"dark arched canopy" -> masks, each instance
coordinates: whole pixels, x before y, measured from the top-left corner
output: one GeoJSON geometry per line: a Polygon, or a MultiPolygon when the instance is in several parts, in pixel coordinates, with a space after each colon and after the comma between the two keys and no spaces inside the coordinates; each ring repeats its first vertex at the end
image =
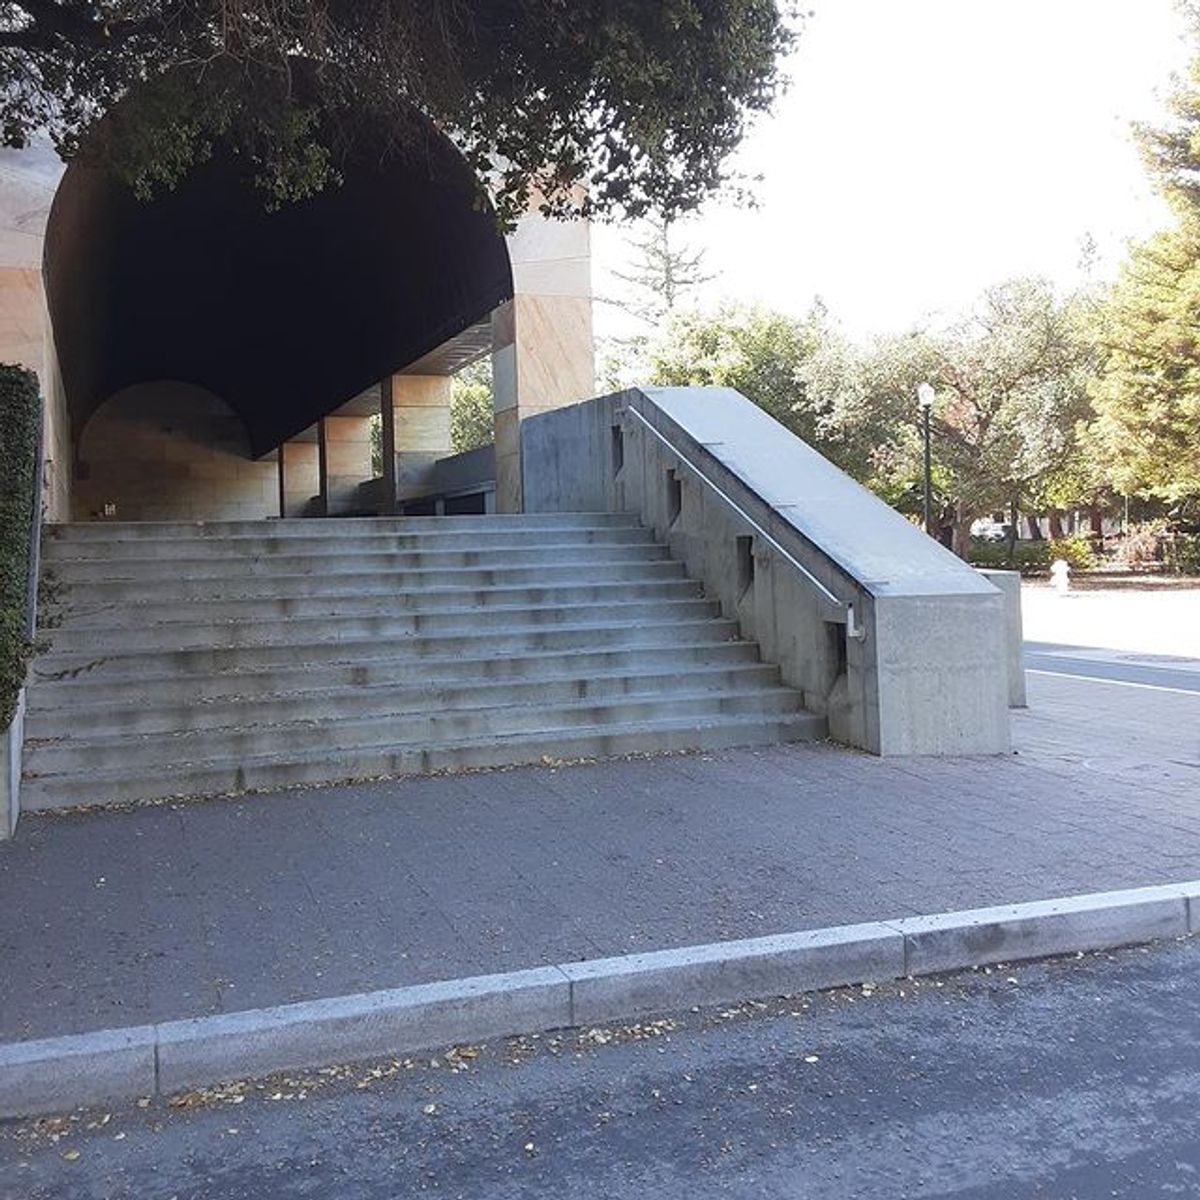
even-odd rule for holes
{"type": "Polygon", "coordinates": [[[253,453],[259,456],[475,322],[513,294],[508,252],[493,215],[478,205],[472,174],[447,139],[430,131],[427,156],[420,160],[361,152],[341,167],[345,182],[310,199],[269,213],[232,158],[219,154],[198,168],[174,191],[144,203],[107,170],[77,162],[68,167],[55,198],[46,233],[45,266],[50,313],[68,406],[77,433],[100,404],[127,385],[170,378],[205,387],[225,399],[246,424],[253,453]]]}

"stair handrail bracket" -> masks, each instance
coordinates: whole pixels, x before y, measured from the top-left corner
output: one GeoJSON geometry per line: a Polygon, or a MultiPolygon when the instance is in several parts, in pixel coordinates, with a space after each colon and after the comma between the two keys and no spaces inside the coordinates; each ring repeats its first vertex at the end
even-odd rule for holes
{"type": "Polygon", "coordinates": [[[860,622],[853,602],[841,599],[728,494],[678,446],[657,429],[637,408],[628,405],[617,410],[616,416],[624,422],[632,418],[671,453],[678,462],[715,495],[762,541],[792,568],[817,595],[826,620],[832,623],[845,625],[847,638],[861,641],[867,637],[866,626],[860,622]]]}
{"type": "Polygon", "coordinates": [[[879,754],[1003,753],[1011,748],[1007,710],[1009,641],[1002,595],[993,585],[740,393],[728,387],[636,387],[530,417],[520,424],[521,498],[525,511],[613,511],[635,515],[683,564],[779,673],[785,685],[801,694],[805,709],[826,716],[833,739],[879,754]]]}

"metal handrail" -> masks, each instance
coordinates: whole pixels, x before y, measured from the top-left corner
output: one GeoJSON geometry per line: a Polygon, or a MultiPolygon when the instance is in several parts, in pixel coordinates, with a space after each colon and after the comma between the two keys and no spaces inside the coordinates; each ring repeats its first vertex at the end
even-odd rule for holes
{"type": "Polygon", "coordinates": [[[634,408],[627,406],[620,413],[632,415],[682,463],[686,466],[786,561],[835,609],[838,622],[845,621],[848,638],[862,639],[866,631],[857,621],[853,603],[840,599],[758,522],[729,496],[677,447],[634,408]]]}

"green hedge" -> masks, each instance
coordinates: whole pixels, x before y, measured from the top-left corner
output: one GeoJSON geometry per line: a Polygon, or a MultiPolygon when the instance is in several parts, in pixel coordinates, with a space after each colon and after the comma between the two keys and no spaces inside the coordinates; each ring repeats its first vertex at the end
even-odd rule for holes
{"type": "Polygon", "coordinates": [[[40,403],[37,376],[23,368],[0,363],[0,729],[6,729],[11,722],[32,649],[27,640],[27,579],[40,403]]]}
{"type": "Polygon", "coordinates": [[[1001,569],[1013,569],[1031,573],[1047,571],[1054,560],[1063,559],[1074,569],[1087,569],[1097,565],[1097,557],[1088,538],[1080,534],[1062,539],[1046,541],[1019,541],[1015,546],[1010,560],[1008,543],[971,539],[970,561],[973,565],[1001,569]]]}
{"type": "Polygon", "coordinates": [[[1176,534],[1163,540],[1163,557],[1168,570],[1181,575],[1200,575],[1200,534],[1176,534]]]}

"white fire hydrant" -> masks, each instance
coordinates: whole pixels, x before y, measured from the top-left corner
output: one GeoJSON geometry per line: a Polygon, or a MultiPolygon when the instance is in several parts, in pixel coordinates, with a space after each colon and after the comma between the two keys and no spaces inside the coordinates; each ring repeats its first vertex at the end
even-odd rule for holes
{"type": "Polygon", "coordinates": [[[1070,585],[1069,577],[1070,569],[1068,562],[1060,558],[1054,561],[1050,567],[1050,571],[1053,587],[1059,596],[1069,595],[1070,585]]]}

